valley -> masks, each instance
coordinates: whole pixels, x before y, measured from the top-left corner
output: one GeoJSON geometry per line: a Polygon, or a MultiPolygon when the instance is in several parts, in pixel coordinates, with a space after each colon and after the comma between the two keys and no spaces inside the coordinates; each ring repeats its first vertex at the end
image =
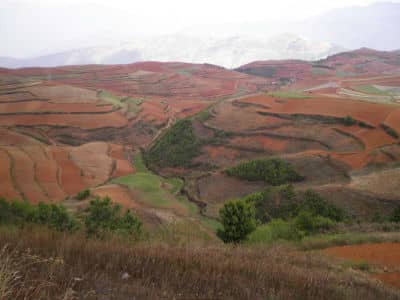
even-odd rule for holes
{"type": "MultiPolygon", "coordinates": [[[[0,69],[0,197],[32,203],[62,204],[71,213],[82,213],[96,197],[109,197],[123,208],[131,210],[139,217],[150,236],[164,234],[165,228],[174,228],[174,242],[185,244],[186,235],[195,236],[198,243],[222,247],[215,233],[221,227],[220,210],[230,200],[248,197],[266,191],[276,192],[282,184],[258,178],[249,180],[228,171],[251,161],[287,164],[294,179],[283,180],[301,197],[311,189],[345,214],[349,223],[368,227],[377,216],[389,216],[400,204],[400,53],[362,49],[340,53],[318,61],[285,60],[281,61],[257,61],[232,70],[214,65],[171,62],[141,62],[123,65],[84,65],[44,68],[0,69]],[[79,194],[86,190],[91,195],[81,200],[79,194]]],[[[398,287],[398,270],[394,267],[392,277],[381,270],[382,266],[373,277],[398,287]]],[[[270,263],[253,250],[238,249],[238,255],[250,260],[256,257],[263,263],[270,263]]],[[[304,267],[303,256],[285,249],[292,260],[304,267]]],[[[349,258],[334,249],[328,255],[349,258]]],[[[217,255],[230,255],[225,248],[217,249],[217,255]]],[[[208,250],[201,248],[199,255],[204,259],[208,250]]],[[[318,265],[320,261],[314,261],[312,267],[321,271],[318,265]]],[[[151,248],[151,255],[158,259],[155,248],[151,248]]],[[[250,270],[264,273],[251,264],[250,270]]],[[[230,272],[230,267],[225,266],[219,271],[230,272]]],[[[396,242],[398,237],[394,232],[391,241],[396,242]]],[[[372,231],[382,233],[375,224],[372,231]]],[[[235,296],[251,297],[238,292],[235,296]]],[[[138,247],[139,256],[145,251],[138,247]]],[[[308,298],[318,299],[317,293],[308,298]]],[[[336,277],[332,277],[335,283],[341,280],[336,277]]],[[[40,243],[31,237],[33,243],[40,243]]],[[[267,251],[280,251],[272,248],[267,251]]]]}

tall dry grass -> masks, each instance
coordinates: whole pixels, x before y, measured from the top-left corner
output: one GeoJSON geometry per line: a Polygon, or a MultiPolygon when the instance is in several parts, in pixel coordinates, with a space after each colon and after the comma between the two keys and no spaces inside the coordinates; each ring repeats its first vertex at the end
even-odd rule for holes
{"type": "Polygon", "coordinates": [[[65,235],[38,228],[19,230],[10,230],[0,226],[0,247],[6,246],[1,253],[0,261],[7,263],[1,283],[3,299],[174,299],[364,299],[399,299],[400,294],[366,278],[347,271],[333,270],[331,264],[323,257],[311,252],[304,253],[285,246],[265,247],[230,247],[218,244],[199,247],[189,245],[177,247],[161,243],[145,243],[132,244],[117,239],[97,240],[88,240],[81,234],[65,235]],[[130,276],[126,279],[121,278],[125,272],[130,276]]]}

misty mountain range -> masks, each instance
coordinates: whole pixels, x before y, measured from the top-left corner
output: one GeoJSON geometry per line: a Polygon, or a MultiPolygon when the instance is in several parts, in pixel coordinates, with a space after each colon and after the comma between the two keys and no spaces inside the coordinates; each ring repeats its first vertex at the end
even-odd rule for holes
{"type": "MultiPolygon", "coordinates": [[[[221,25],[214,29],[210,25],[210,35],[204,35],[204,28],[188,28],[184,31],[174,34],[140,37],[128,37],[122,42],[109,45],[80,48],[37,57],[20,59],[11,57],[0,57],[0,67],[14,68],[34,66],[55,66],[85,64],[122,64],[148,60],[165,61],[182,61],[194,63],[210,63],[219,65],[229,68],[234,68],[249,62],[257,60],[278,59],[293,59],[316,60],[345,50],[366,47],[382,50],[400,49],[400,3],[378,3],[365,7],[349,7],[334,10],[322,15],[304,21],[291,24],[286,24],[275,22],[238,23],[221,25]]],[[[96,37],[99,45],[103,44],[106,39],[102,39],[101,35],[96,37]]]]}

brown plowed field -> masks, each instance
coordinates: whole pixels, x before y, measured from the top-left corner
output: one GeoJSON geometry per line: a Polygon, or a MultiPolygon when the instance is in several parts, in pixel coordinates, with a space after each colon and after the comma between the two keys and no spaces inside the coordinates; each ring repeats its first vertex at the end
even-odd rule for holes
{"type": "Polygon", "coordinates": [[[6,94],[1,94],[1,91],[0,94],[0,103],[7,102],[11,102],[15,101],[16,102],[21,101],[25,101],[34,100],[38,98],[38,97],[35,96],[28,92],[15,92],[11,94],[10,93],[6,94]]]}
{"type": "Polygon", "coordinates": [[[0,114],[19,113],[34,113],[49,112],[72,113],[86,113],[111,112],[113,109],[112,105],[108,105],[98,106],[92,103],[65,103],[67,104],[52,103],[41,101],[28,101],[26,102],[4,103],[0,103],[0,114]]]}
{"type": "Polygon", "coordinates": [[[299,99],[272,100],[269,96],[260,95],[239,100],[242,102],[248,102],[252,103],[257,102],[261,102],[271,107],[268,111],[281,114],[292,114],[315,115],[331,117],[343,118],[349,115],[356,119],[377,127],[384,121],[393,110],[393,106],[380,104],[371,103],[360,101],[355,101],[347,99],[317,98],[299,100],[299,99]]]}
{"type": "Polygon", "coordinates": [[[36,180],[35,171],[35,167],[34,163],[31,159],[27,154],[17,147],[12,147],[8,146],[3,148],[12,156],[14,163],[12,173],[18,185],[18,187],[25,197],[34,203],[43,202],[48,202],[49,199],[41,188],[36,180]]]}
{"type": "Polygon", "coordinates": [[[51,102],[60,103],[95,103],[99,101],[96,91],[91,90],[83,88],[70,86],[66,85],[46,86],[41,85],[25,89],[40,98],[51,99],[51,102]]]}
{"type": "Polygon", "coordinates": [[[14,115],[0,116],[0,126],[16,126],[20,125],[29,126],[38,126],[42,125],[55,126],[78,127],[84,129],[92,129],[110,127],[118,128],[126,126],[128,123],[127,119],[119,112],[111,112],[113,113],[95,114],[86,114],[64,115],[51,114],[41,115],[38,114],[34,115],[14,115]]]}
{"type": "Polygon", "coordinates": [[[82,170],[83,174],[83,182],[88,186],[94,186],[103,183],[110,177],[112,168],[112,159],[108,155],[109,148],[107,143],[101,142],[93,142],[91,143],[85,144],[79,147],[71,148],[70,153],[71,160],[82,170]]]}
{"type": "Polygon", "coordinates": [[[388,170],[376,171],[367,175],[361,176],[353,177],[351,182],[349,186],[354,189],[366,191],[387,198],[395,200],[399,200],[400,190],[400,168],[393,168],[388,170]]]}
{"type": "Polygon", "coordinates": [[[284,119],[273,116],[266,116],[258,114],[257,111],[262,110],[258,107],[240,107],[232,105],[232,103],[228,102],[222,102],[215,107],[216,116],[206,123],[214,127],[227,131],[235,132],[246,131],[252,131],[256,130],[260,128],[268,128],[292,123],[288,120],[284,119]]]}
{"type": "Polygon", "coordinates": [[[11,172],[11,162],[9,156],[7,152],[0,148],[0,197],[4,197],[7,199],[21,199],[21,196],[18,191],[14,188],[11,172]]]}
{"type": "Polygon", "coordinates": [[[361,141],[364,144],[366,152],[386,145],[390,145],[396,142],[396,140],[385,132],[382,128],[376,128],[372,129],[366,128],[362,128],[355,126],[348,127],[346,126],[337,127],[339,130],[347,133],[355,137],[361,141]]]}

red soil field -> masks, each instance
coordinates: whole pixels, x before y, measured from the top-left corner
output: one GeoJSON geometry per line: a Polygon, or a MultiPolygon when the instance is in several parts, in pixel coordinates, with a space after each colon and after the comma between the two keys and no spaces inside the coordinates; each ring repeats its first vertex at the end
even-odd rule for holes
{"type": "Polygon", "coordinates": [[[0,126],[16,126],[20,125],[29,126],[38,126],[40,125],[57,126],[78,127],[84,129],[91,129],[111,127],[119,128],[127,125],[129,123],[124,116],[119,112],[111,112],[113,113],[95,114],[84,114],[62,115],[53,114],[39,115],[40,114],[32,115],[14,115],[0,116],[0,126]]]}
{"type": "Polygon", "coordinates": [[[32,145],[40,143],[36,140],[32,138],[25,135],[20,134],[11,130],[0,128],[0,145],[32,145]]]}
{"type": "Polygon", "coordinates": [[[323,251],[326,254],[348,260],[365,262],[389,268],[393,268],[398,272],[394,272],[379,274],[374,274],[373,277],[382,281],[389,285],[400,288],[400,274],[398,271],[400,264],[400,243],[383,243],[379,244],[369,244],[346,246],[328,248],[323,251]]]}
{"type": "Polygon", "coordinates": [[[11,162],[7,152],[0,148],[0,197],[5,197],[5,198],[10,200],[15,199],[21,199],[21,195],[18,192],[14,187],[11,175],[11,162]]]}
{"type": "Polygon", "coordinates": [[[361,128],[357,126],[343,126],[337,127],[340,131],[345,132],[361,140],[364,145],[366,149],[364,150],[369,151],[386,145],[390,145],[396,142],[396,140],[385,132],[382,128],[376,128],[372,129],[366,128],[361,128]]]}
{"type": "Polygon", "coordinates": [[[81,171],[76,165],[69,157],[68,152],[64,148],[60,147],[52,147],[51,150],[54,158],[59,166],[60,170],[59,177],[59,181],[61,184],[63,189],[67,194],[72,195],[77,193],[84,189],[85,187],[82,176],[81,171]]]}
{"type": "Polygon", "coordinates": [[[0,114],[11,113],[30,113],[51,112],[74,113],[80,113],[103,112],[109,112],[113,110],[113,106],[109,105],[97,106],[96,104],[88,103],[71,103],[57,104],[41,101],[31,101],[27,102],[8,103],[4,104],[0,103],[0,114]]]}
{"type": "Polygon", "coordinates": [[[265,151],[284,152],[288,151],[288,148],[291,142],[287,139],[283,139],[264,136],[252,136],[250,137],[236,137],[230,140],[230,144],[233,145],[243,147],[257,148],[265,150],[265,151]]]}
{"type": "Polygon", "coordinates": [[[42,84],[40,85],[25,89],[40,98],[50,99],[54,103],[95,103],[99,101],[96,91],[83,88],[66,85],[61,84],[55,85],[46,85],[42,84]]]}
{"type": "Polygon", "coordinates": [[[178,118],[183,118],[194,115],[199,112],[203,110],[208,107],[210,103],[208,103],[204,101],[199,101],[181,100],[171,99],[167,101],[170,108],[170,113],[174,115],[178,118]]]}
{"type": "Polygon", "coordinates": [[[332,158],[333,158],[337,159],[345,163],[353,169],[360,169],[365,167],[369,164],[374,163],[385,163],[393,161],[387,156],[382,153],[378,152],[379,153],[373,153],[361,152],[359,153],[333,153],[331,154],[332,158]]]}
{"type": "Polygon", "coordinates": [[[398,109],[389,114],[389,115],[384,122],[385,124],[391,128],[396,131],[396,132],[400,137],[400,109],[398,109]]]}
{"type": "Polygon", "coordinates": [[[165,104],[161,104],[160,101],[154,101],[146,100],[145,102],[141,104],[142,112],[141,110],[140,117],[141,119],[147,122],[153,122],[157,124],[161,124],[166,122],[167,120],[167,115],[164,110],[165,104]]]}
{"type": "Polygon", "coordinates": [[[249,130],[255,130],[260,128],[273,127],[280,126],[285,124],[292,123],[290,121],[272,116],[266,116],[258,114],[257,111],[262,110],[258,107],[237,107],[233,105],[229,102],[224,102],[219,104],[215,107],[216,117],[206,122],[214,127],[228,131],[237,132],[249,130]]]}
{"type": "Polygon", "coordinates": [[[241,102],[261,102],[271,107],[271,109],[266,111],[283,114],[296,114],[328,116],[343,118],[350,115],[355,119],[377,127],[381,124],[393,110],[393,106],[380,104],[371,103],[360,101],[355,101],[348,99],[318,98],[304,99],[300,101],[298,99],[272,100],[268,97],[262,95],[260,96],[255,96],[245,99],[241,99],[241,102]]]}
{"type": "Polygon", "coordinates": [[[7,151],[12,157],[14,162],[13,167],[12,173],[16,181],[21,192],[29,201],[33,203],[44,202],[48,202],[49,198],[45,194],[41,187],[38,183],[35,172],[36,167],[34,163],[31,159],[27,154],[17,147],[12,147],[9,146],[1,148],[8,150],[7,151]]]}
{"type": "Polygon", "coordinates": [[[400,243],[380,243],[378,244],[368,244],[354,245],[334,247],[328,248],[323,251],[324,253],[335,256],[340,258],[352,260],[357,261],[365,261],[374,264],[382,265],[392,267],[400,267],[400,243]]]}
{"type": "Polygon", "coordinates": [[[115,203],[120,204],[122,207],[127,208],[131,208],[133,209],[138,207],[138,206],[137,202],[135,202],[131,194],[127,189],[116,184],[109,184],[107,185],[102,186],[92,189],[91,191],[93,195],[101,197],[105,197],[107,196],[111,198],[114,204],[115,203]]]}
{"type": "Polygon", "coordinates": [[[37,97],[28,92],[18,91],[18,92],[11,94],[0,94],[0,103],[6,102],[21,101],[33,100],[37,99],[37,97]]]}
{"type": "Polygon", "coordinates": [[[203,152],[204,150],[210,158],[212,160],[216,160],[216,161],[224,159],[232,160],[236,158],[238,154],[238,151],[234,149],[227,148],[223,146],[206,146],[202,148],[203,152]]]}
{"type": "Polygon", "coordinates": [[[23,148],[25,153],[35,162],[35,175],[37,181],[40,185],[46,192],[50,201],[61,201],[67,196],[60,186],[58,180],[58,176],[59,168],[56,162],[53,158],[51,152],[50,147],[34,146],[27,146],[23,148]]]}

